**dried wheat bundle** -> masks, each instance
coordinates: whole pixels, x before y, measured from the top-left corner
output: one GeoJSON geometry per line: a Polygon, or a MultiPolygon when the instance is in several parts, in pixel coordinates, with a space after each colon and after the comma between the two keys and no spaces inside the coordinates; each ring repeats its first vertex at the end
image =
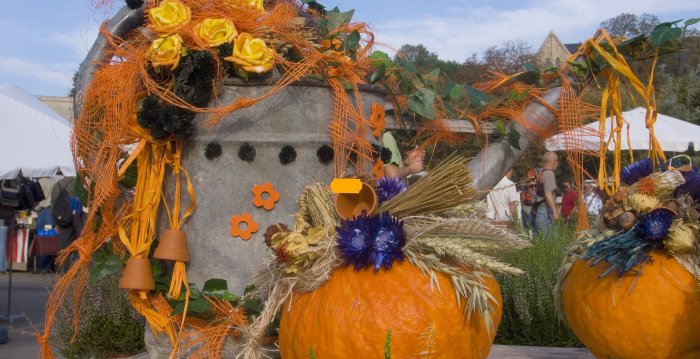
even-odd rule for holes
{"type": "Polygon", "coordinates": [[[439,165],[405,191],[381,205],[378,212],[388,212],[397,217],[401,218],[413,215],[422,215],[443,212],[464,204],[475,198],[477,193],[471,187],[472,178],[466,167],[467,160],[461,156],[453,155],[439,165]]]}

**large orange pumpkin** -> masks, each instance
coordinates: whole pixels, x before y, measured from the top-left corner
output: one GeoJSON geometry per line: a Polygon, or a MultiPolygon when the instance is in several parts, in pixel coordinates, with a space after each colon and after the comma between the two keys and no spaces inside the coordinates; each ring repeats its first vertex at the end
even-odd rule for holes
{"type": "Polygon", "coordinates": [[[562,285],[562,304],[568,322],[577,336],[597,358],[639,359],[667,358],[682,359],[700,358],[700,295],[694,277],[673,258],[661,251],[652,251],[653,262],[644,264],[640,277],[630,271],[621,277],[613,273],[598,279],[606,267],[602,262],[592,268],[587,261],[576,260],[562,285]]]}
{"type": "MultiPolygon", "coordinates": [[[[405,262],[395,264],[390,270],[375,272],[370,267],[357,272],[350,266],[336,270],[326,284],[312,292],[293,296],[282,309],[279,343],[282,359],[308,359],[311,348],[319,359],[357,358],[383,358],[387,334],[391,329],[391,359],[424,358],[487,358],[495,333],[487,332],[482,315],[473,313],[468,320],[464,312],[464,301],[458,306],[454,290],[449,278],[442,274],[437,274],[440,289],[431,289],[429,278],[418,269],[405,262]]],[[[492,304],[495,310],[491,315],[496,331],[502,315],[502,301],[499,284],[490,276],[485,279],[488,290],[497,301],[492,304]]]]}

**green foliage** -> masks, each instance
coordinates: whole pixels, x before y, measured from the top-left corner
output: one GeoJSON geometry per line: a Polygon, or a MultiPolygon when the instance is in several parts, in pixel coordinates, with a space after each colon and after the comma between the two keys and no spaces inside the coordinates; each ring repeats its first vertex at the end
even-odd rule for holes
{"type": "Polygon", "coordinates": [[[90,271],[89,280],[90,283],[96,283],[111,274],[121,272],[123,268],[123,264],[121,258],[112,252],[110,246],[105,246],[96,251],[93,255],[89,271],[90,271]]]}
{"type": "Polygon", "coordinates": [[[498,330],[495,341],[499,344],[567,347],[582,346],[566,323],[558,320],[555,313],[553,291],[557,278],[557,272],[563,258],[565,249],[574,239],[575,225],[565,224],[558,224],[550,230],[555,231],[556,235],[547,240],[540,238],[534,238],[531,247],[503,255],[503,260],[525,271],[524,275],[515,277],[496,274],[503,296],[504,303],[503,310],[503,319],[498,330]]]}
{"type": "Polygon", "coordinates": [[[661,113],[700,125],[700,66],[696,66],[684,75],[679,77],[669,77],[659,91],[657,96],[658,102],[658,108],[661,113]]]}
{"type": "Polygon", "coordinates": [[[309,348],[309,359],[316,359],[316,355],[312,348],[309,348]]]}
{"type": "Polygon", "coordinates": [[[59,309],[50,338],[51,345],[58,350],[64,358],[110,358],[119,355],[132,355],[145,351],[143,337],[145,321],[131,306],[125,291],[118,287],[119,275],[115,272],[89,284],[79,304],[79,314],[80,320],[76,340],[72,340],[73,334],[72,317],[74,304],[70,295],[59,309]]]}
{"type": "Polygon", "coordinates": [[[387,334],[385,344],[385,348],[384,355],[385,359],[391,359],[390,349],[391,345],[391,336],[392,332],[391,329],[390,329],[387,334]]]}

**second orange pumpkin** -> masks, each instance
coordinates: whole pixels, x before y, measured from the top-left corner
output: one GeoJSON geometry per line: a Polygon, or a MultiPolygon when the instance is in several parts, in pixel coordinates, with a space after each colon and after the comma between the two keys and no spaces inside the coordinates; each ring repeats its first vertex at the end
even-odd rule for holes
{"type": "MultiPolygon", "coordinates": [[[[391,358],[396,359],[423,357],[451,359],[458,358],[487,358],[495,333],[488,333],[481,315],[473,313],[468,320],[464,313],[464,301],[458,306],[451,280],[445,274],[436,274],[441,291],[436,288],[431,289],[429,278],[416,268],[406,261],[396,264],[388,271],[382,270],[376,273],[369,267],[358,272],[351,267],[340,268],[334,272],[328,282],[313,292],[292,296],[282,309],[279,343],[281,356],[285,359],[308,358],[311,348],[318,358],[344,358],[383,359],[387,334],[391,330],[391,358]]],[[[498,284],[493,277],[486,277],[486,286],[497,302],[492,304],[496,311],[491,315],[496,331],[502,315],[502,300],[498,284]]]]}

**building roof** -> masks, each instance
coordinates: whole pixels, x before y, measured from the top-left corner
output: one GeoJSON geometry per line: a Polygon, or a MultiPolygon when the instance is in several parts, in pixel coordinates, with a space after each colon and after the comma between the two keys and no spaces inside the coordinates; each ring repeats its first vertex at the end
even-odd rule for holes
{"type": "Polygon", "coordinates": [[[568,51],[572,54],[576,53],[580,45],[582,45],[582,43],[570,43],[568,44],[564,44],[564,45],[568,51]]]}

